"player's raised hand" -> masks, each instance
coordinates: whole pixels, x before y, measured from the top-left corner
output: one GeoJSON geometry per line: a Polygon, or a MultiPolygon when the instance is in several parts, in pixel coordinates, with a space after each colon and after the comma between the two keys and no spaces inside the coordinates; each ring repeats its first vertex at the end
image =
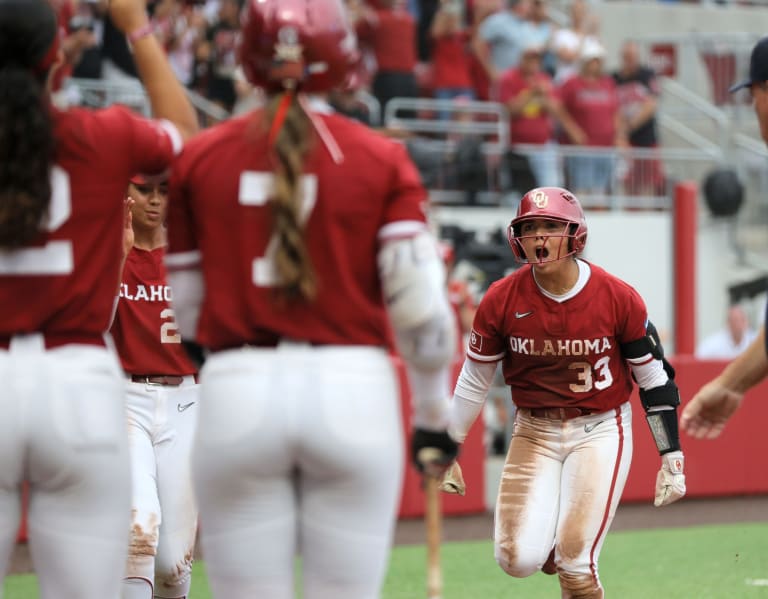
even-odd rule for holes
{"type": "Polygon", "coordinates": [[[136,203],[129,195],[124,202],[124,216],[123,239],[123,256],[126,257],[133,247],[135,239],[132,223],[132,206],[136,203]]]}
{"type": "Polygon", "coordinates": [[[727,421],[738,408],[743,398],[743,394],[731,390],[721,385],[715,380],[703,386],[690,402],[686,404],[681,414],[680,423],[682,429],[690,436],[701,439],[713,439],[721,433],[727,421]]]}
{"type": "Polygon", "coordinates": [[[116,27],[125,34],[129,34],[138,30],[147,25],[149,18],[147,11],[146,0],[109,0],[108,6],[111,19],[116,27]]]}

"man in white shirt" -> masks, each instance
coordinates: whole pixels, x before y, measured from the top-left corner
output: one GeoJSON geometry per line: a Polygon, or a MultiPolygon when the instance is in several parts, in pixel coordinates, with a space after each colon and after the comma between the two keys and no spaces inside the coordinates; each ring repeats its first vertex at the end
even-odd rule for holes
{"type": "Polygon", "coordinates": [[[696,357],[703,359],[732,359],[745,350],[755,337],[756,333],[749,325],[748,318],[743,308],[738,305],[733,305],[728,308],[727,315],[727,326],[702,340],[696,350],[696,357]]]}

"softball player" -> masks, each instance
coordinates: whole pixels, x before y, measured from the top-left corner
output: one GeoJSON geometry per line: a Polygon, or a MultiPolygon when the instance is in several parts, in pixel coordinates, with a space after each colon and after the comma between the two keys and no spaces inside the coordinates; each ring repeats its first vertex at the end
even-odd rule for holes
{"type": "Polygon", "coordinates": [[[21,512],[20,489],[25,480],[29,483],[28,535],[42,599],[100,599],[118,597],[127,552],[130,509],[130,475],[123,403],[123,383],[116,355],[105,339],[112,312],[121,259],[120,236],[123,220],[124,183],[135,172],[159,172],[166,168],[181,145],[182,137],[196,130],[195,114],[155,39],[144,35],[147,22],[145,4],[137,0],[113,0],[109,6],[114,23],[133,38],[136,63],[149,90],[154,113],[176,123],[148,122],[119,107],[95,112],[82,110],[60,111],[52,107],[46,92],[60,57],[56,16],[48,0],[0,0],[0,250],[0,378],[3,382],[0,427],[0,566],[5,573],[15,541],[21,512]]]}
{"type": "Polygon", "coordinates": [[[631,409],[629,400],[633,376],[640,386],[640,397],[663,462],[656,481],[655,506],[667,505],[685,495],[685,483],[676,416],[679,395],[653,326],[648,322],[644,302],[633,288],[597,266],[576,258],[586,244],[587,224],[577,197],[562,188],[540,188],[528,191],[509,227],[509,240],[515,257],[529,265],[494,283],[480,302],[468,345],[468,356],[456,385],[449,431],[461,443],[481,409],[499,361],[518,411],[497,498],[494,536],[496,561],[510,576],[526,577],[541,569],[559,576],[563,598],[602,598],[604,593],[598,575],[598,557],[626,481],[632,453],[631,409]]]}
{"type": "Polygon", "coordinates": [[[399,497],[403,466],[403,445],[397,378],[390,357],[393,329],[408,366],[414,404],[413,454],[430,445],[455,456],[455,443],[447,436],[448,369],[455,347],[455,322],[447,297],[443,264],[425,221],[426,193],[404,147],[351,120],[332,113],[325,101],[304,94],[325,91],[342,82],[357,55],[340,0],[253,0],[248,3],[242,33],[241,60],[249,81],[268,93],[267,107],[208,129],[188,146],[171,175],[167,263],[181,332],[211,350],[201,373],[201,403],[193,463],[206,565],[215,597],[293,597],[294,554],[301,554],[305,599],[372,599],[378,597],[386,568],[399,497]]]}
{"type": "Polygon", "coordinates": [[[195,368],[184,351],[170,304],[171,295],[163,260],[166,242],[167,181],[137,175],[130,180],[127,193],[131,206],[133,245],[126,257],[115,318],[111,331],[127,378],[127,398],[128,436],[133,486],[129,552],[121,599],[185,599],[189,593],[197,516],[191,483],[190,454],[198,407],[198,388],[195,368]]]}

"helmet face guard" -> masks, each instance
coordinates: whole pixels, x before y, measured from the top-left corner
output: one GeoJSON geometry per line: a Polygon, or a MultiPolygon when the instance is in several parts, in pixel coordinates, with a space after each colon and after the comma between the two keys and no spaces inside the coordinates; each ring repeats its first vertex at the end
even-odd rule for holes
{"type": "Polygon", "coordinates": [[[576,235],[570,233],[574,228],[570,222],[564,220],[541,217],[533,217],[526,220],[546,220],[560,225],[561,231],[553,234],[538,232],[530,234],[522,234],[522,228],[525,220],[508,225],[508,240],[513,253],[517,261],[523,263],[542,264],[561,260],[578,252],[575,248],[579,247],[579,241],[576,235]],[[525,252],[522,242],[531,239],[542,239],[542,244],[536,248],[536,258],[529,258],[525,252]]]}
{"type": "Polygon", "coordinates": [[[587,225],[579,200],[570,192],[561,187],[535,188],[525,194],[520,202],[516,216],[510,223],[507,230],[508,240],[516,260],[522,263],[541,264],[561,260],[569,256],[581,253],[585,247],[587,235],[587,225]],[[561,227],[560,233],[544,233],[538,232],[532,235],[522,235],[522,223],[532,220],[541,220],[559,223],[561,227]],[[522,245],[522,239],[538,238],[543,240],[542,244],[536,248],[536,258],[532,259],[527,256],[522,245]],[[558,240],[557,245],[547,242],[551,239],[558,240]]]}

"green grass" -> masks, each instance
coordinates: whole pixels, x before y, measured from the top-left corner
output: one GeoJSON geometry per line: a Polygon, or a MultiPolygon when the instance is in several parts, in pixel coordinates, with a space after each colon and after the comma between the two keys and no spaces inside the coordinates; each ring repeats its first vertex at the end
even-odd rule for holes
{"type": "MultiPolygon", "coordinates": [[[[743,524],[609,533],[601,556],[601,578],[609,599],[739,599],[768,598],[768,572],[768,523],[743,524]]],[[[507,599],[511,597],[530,599],[557,599],[560,595],[557,577],[540,574],[520,580],[507,577],[494,563],[492,543],[484,542],[445,543],[442,552],[445,588],[443,599],[507,599]]],[[[394,549],[382,599],[421,599],[425,597],[425,570],[426,554],[424,546],[402,546],[394,549]]],[[[10,576],[5,581],[5,599],[33,599],[37,597],[37,588],[34,575],[10,576]]],[[[211,599],[202,564],[196,563],[194,573],[191,599],[211,599]]]]}

